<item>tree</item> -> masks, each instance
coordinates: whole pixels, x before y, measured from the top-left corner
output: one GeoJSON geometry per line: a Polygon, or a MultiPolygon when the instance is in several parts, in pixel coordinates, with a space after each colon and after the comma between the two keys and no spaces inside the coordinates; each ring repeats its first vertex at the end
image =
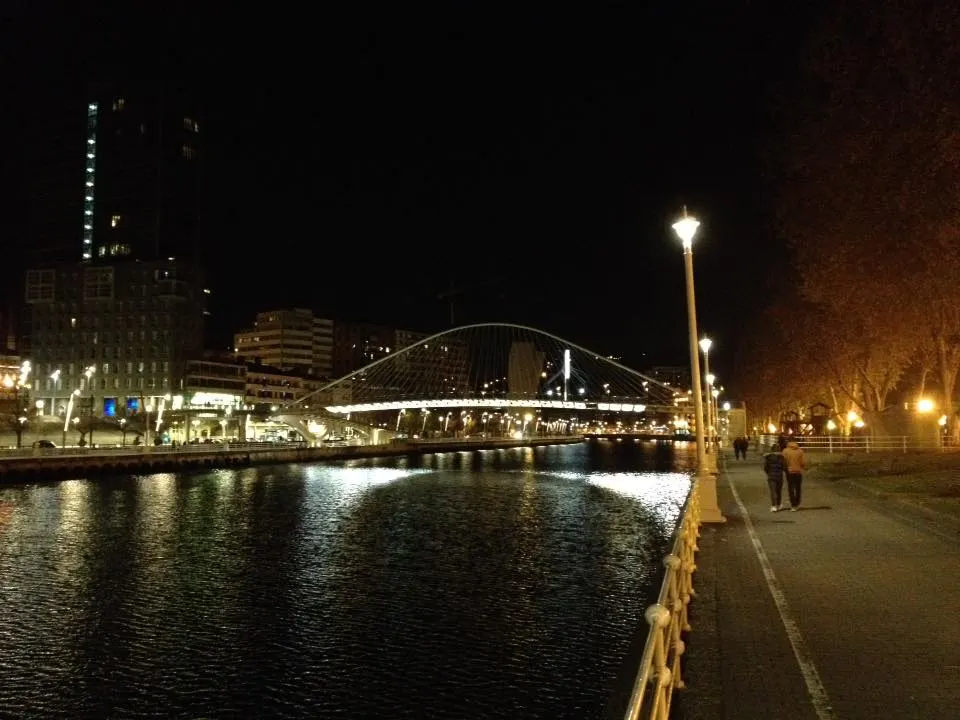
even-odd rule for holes
{"type": "Polygon", "coordinates": [[[795,252],[802,294],[827,312],[834,377],[845,396],[865,402],[864,409],[881,411],[909,365],[934,349],[946,413],[952,417],[952,399],[960,366],[960,292],[954,279],[960,275],[960,79],[960,48],[954,40],[960,30],[960,11],[953,5],[930,2],[909,5],[857,2],[834,6],[811,43],[802,100],[793,107],[787,126],[788,150],[781,176],[779,219],[795,252]],[[847,376],[850,366],[857,370],[854,379],[847,376]]]}

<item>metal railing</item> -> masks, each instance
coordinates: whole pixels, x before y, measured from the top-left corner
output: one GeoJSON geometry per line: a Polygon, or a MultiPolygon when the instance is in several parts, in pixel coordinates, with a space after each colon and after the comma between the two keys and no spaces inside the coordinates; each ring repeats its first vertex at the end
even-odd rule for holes
{"type": "MultiPolygon", "coordinates": [[[[804,450],[818,452],[838,453],[871,452],[891,452],[932,451],[949,449],[957,447],[950,438],[927,435],[923,436],[898,435],[882,436],[859,436],[822,435],[818,436],[786,436],[790,440],[795,440],[804,450]]],[[[779,435],[761,435],[759,451],[766,452],[778,442],[779,435]]]]}
{"type": "Polygon", "coordinates": [[[554,441],[583,441],[584,435],[546,434],[526,434],[519,438],[512,435],[489,434],[485,437],[479,435],[464,437],[414,438],[397,439],[395,443],[416,445],[423,444],[467,444],[471,443],[480,444],[494,442],[513,442],[554,441]]]}
{"type": "Polygon", "coordinates": [[[651,719],[665,720],[669,717],[674,689],[684,688],[681,672],[681,660],[686,646],[681,634],[691,629],[688,620],[688,605],[694,594],[692,577],[696,568],[695,559],[700,520],[699,485],[695,479],[675,537],[671,553],[664,557],[665,573],[657,602],[646,609],[645,618],[650,627],[631,696],[625,714],[625,720],[651,719]]]}

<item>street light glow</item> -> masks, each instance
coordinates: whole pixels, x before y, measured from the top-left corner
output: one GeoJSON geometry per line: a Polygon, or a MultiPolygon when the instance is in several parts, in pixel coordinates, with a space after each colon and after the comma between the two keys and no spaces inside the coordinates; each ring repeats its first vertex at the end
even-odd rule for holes
{"type": "Polygon", "coordinates": [[[712,345],[712,340],[707,337],[703,337],[699,342],[700,347],[702,351],[706,354],[708,353],[712,345]]]}
{"type": "Polygon", "coordinates": [[[692,245],[692,241],[699,227],[700,223],[694,218],[688,215],[684,209],[684,217],[671,226],[680,239],[685,250],[691,249],[692,245]]]}

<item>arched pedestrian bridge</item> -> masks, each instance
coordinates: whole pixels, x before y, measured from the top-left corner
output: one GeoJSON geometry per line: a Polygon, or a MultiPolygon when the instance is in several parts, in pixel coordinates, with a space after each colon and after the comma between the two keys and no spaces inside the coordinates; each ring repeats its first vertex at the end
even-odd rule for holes
{"type": "Polygon", "coordinates": [[[367,347],[355,349],[372,360],[369,364],[307,395],[277,414],[309,437],[308,427],[327,429],[343,422],[400,435],[440,436],[503,432],[521,433],[572,432],[590,423],[627,424],[633,428],[665,435],[675,431],[675,418],[687,415],[687,389],[674,388],[609,358],[545,331],[512,323],[479,323],[450,329],[399,347],[367,347]]]}

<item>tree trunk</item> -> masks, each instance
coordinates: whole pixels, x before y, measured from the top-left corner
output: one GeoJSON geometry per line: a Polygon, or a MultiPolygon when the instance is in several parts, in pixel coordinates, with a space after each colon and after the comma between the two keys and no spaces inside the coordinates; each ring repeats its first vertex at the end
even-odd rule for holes
{"type": "Polygon", "coordinates": [[[943,394],[943,409],[955,440],[960,434],[960,427],[954,418],[953,399],[958,370],[957,357],[958,353],[956,348],[948,348],[946,340],[943,336],[937,337],[938,356],[943,394]]]}

